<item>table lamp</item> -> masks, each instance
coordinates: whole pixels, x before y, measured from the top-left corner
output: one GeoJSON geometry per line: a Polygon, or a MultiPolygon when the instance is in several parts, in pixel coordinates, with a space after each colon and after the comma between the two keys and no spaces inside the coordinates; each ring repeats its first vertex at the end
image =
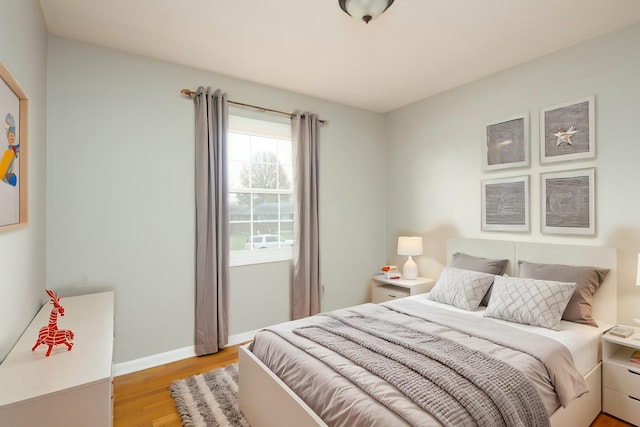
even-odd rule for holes
{"type": "Polygon", "coordinates": [[[404,279],[416,279],[418,275],[418,271],[416,263],[413,261],[412,256],[417,255],[422,255],[423,251],[422,241],[422,237],[406,236],[399,236],[397,246],[397,254],[400,255],[408,256],[408,259],[403,266],[402,275],[404,279]]]}

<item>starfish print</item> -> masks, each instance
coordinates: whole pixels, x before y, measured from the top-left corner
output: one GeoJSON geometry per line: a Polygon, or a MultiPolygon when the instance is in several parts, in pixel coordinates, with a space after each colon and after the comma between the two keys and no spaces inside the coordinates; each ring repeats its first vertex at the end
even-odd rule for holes
{"type": "Polygon", "coordinates": [[[562,143],[566,143],[569,145],[573,145],[571,139],[571,137],[579,131],[575,130],[575,126],[571,126],[568,130],[564,131],[558,130],[558,132],[553,134],[557,138],[556,147],[560,146],[562,143]]]}

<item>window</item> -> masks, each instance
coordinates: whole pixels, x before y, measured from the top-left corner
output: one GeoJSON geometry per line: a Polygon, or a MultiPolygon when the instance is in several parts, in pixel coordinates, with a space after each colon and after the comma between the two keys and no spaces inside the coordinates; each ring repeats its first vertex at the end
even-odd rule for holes
{"type": "Polygon", "coordinates": [[[229,119],[228,150],[229,206],[231,265],[238,265],[291,259],[293,242],[293,181],[291,131],[290,121],[278,122],[261,120],[231,115],[229,119]]]}

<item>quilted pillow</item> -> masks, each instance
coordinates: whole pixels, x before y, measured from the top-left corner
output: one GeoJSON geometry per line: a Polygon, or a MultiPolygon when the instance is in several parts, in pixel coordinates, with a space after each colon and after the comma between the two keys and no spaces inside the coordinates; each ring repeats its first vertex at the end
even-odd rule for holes
{"type": "MultiPolygon", "coordinates": [[[[502,275],[504,272],[509,262],[509,259],[493,259],[478,257],[459,252],[455,252],[452,256],[449,266],[452,267],[480,272],[497,275],[502,275]]],[[[487,306],[491,293],[491,287],[484,296],[480,304],[482,306],[487,306]]]]}
{"type": "Polygon", "coordinates": [[[467,310],[476,310],[483,297],[493,282],[495,276],[490,274],[461,269],[450,267],[445,267],[442,271],[436,283],[429,294],[427,294],[427,298],[431,300],[455,306],[467,310]]]}
{"type": "Polygon", "coordinates": [[[576,287],[575,283],[562,282],[502,276],[498,276],[494,282],[492,297],[483,316],[506,320],[514,322],[544,327],[550,329],[559,330],[559,324],[563,313],[576,287]]]}
{"type": "Polygon", "coordinates": [[[592,301],[594,295],[604,281],[609,271],[608,269],[592,267],[574,266],[555,264],[539,264],[522,261],[518,261],[519,271],[519,277],[523,277],[547,280],[553,280],[565,282],[575,282],[577,287],[566,308],[561,319],[597,327],[598,326],[592,315],[592,301]]]}

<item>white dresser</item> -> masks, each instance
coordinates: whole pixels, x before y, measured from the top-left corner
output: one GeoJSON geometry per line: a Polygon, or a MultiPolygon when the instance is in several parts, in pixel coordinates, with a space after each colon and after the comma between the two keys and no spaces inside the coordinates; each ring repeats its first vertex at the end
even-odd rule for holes
{"type": "Polygon", "coordinates": [[[640,341],[633,338],[640,338],[640,329],[636,328],[636,332],[631,337],[625,338],[616,337],[608,333],[604,334],[602,343],[603,347],[603,411],[635,425],[640,425],[640,365],[629,361],[630,357],[634,350],[640,350],[640,341]]]}
{"type": "Polygon", "coordinates": [[[58,316],[58,329],[70,329],[75,333],[73,349],[69,352],[64,344],[55,346],[49,357],[45,357],[48,346],[40,345],[35,351],[31,350],[36,342],[40,328],[47,325],[52,305],[46,302],[0,366],[0,426],[23,427],[45,426],[50,427],[112,427],[112,368],[114,329],[114,292],[104,292],[60,299],[65,311],[65,316],[58,316]]]}

